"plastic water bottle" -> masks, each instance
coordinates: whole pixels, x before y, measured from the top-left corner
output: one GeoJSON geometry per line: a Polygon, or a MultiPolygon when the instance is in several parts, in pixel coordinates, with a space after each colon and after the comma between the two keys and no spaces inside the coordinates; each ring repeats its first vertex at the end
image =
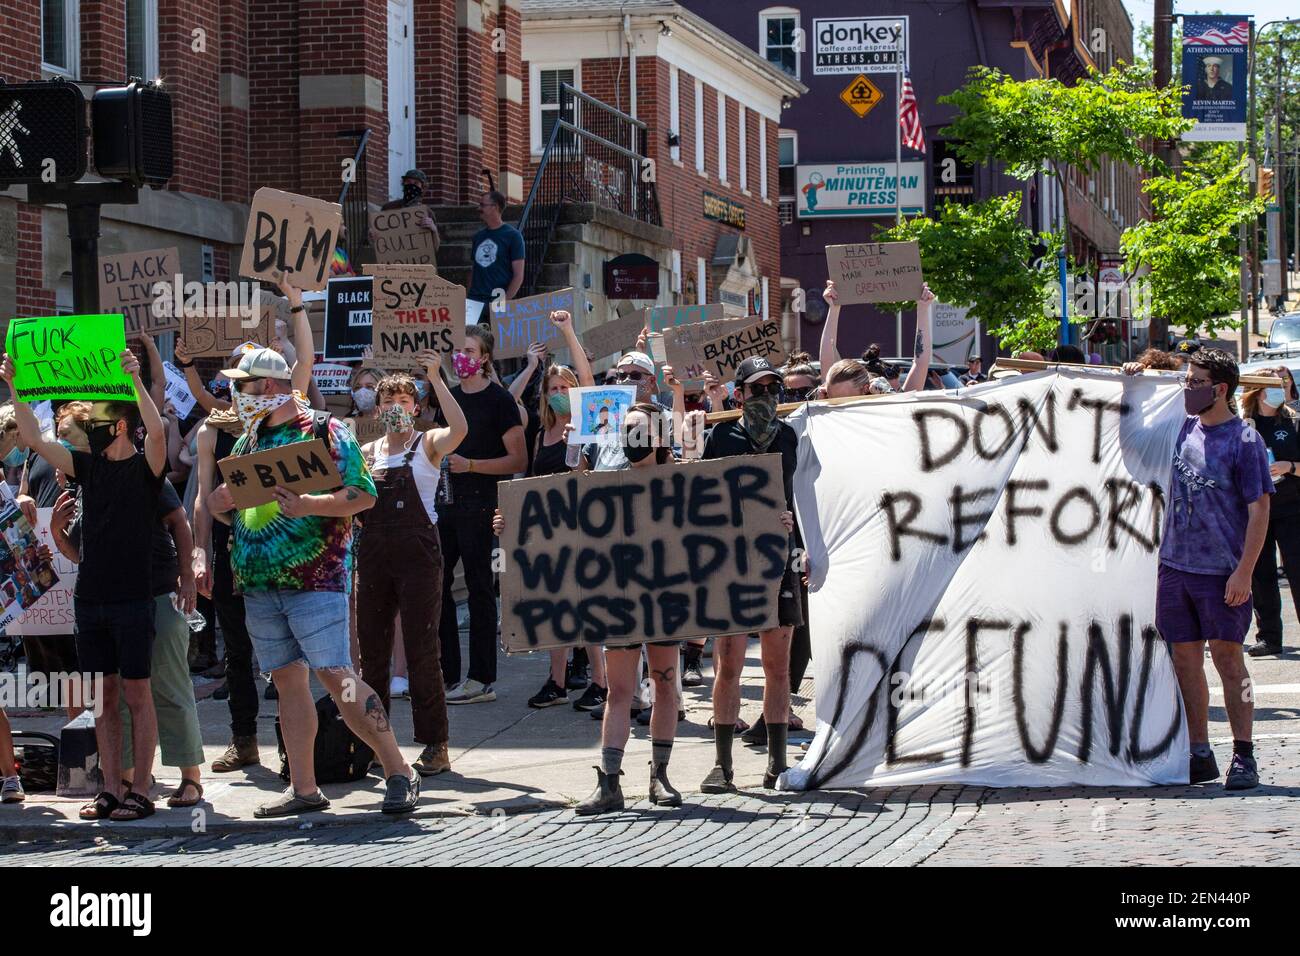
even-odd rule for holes
{"type": "Polygon", "coordinates": [[[195,609],[184,615],[189,629],[194,633],[202,632],[207,626],[207,622],[204,616],[196,609],[195,609]]]}
{"type": "Polygon", "coordinates": [[[450,466],[448,457],[443,456],[440,466],[440,478],[435,497],[436,502],[440,504],[449,504],[453,502],[454,498],[451,486],[451,477],[450,466]]]}
{"type": "Polygon", "coordinates": [[[567,466],[571,469],[577,468],[581,460],[582,446],[576,443],[567,445],[565,461],[567,466]]]}

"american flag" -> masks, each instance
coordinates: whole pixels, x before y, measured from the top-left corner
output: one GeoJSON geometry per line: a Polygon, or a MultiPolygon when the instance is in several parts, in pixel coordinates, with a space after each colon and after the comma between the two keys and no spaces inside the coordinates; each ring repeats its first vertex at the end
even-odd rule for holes
{"type": "Polygon", "coordinates": [[[925,151],[924,135],[919,116],[919,110],[913,87],[909,76],[905,74],[903,79],[902,90],[899,102],[899,120],[901,132],[901,142],[908,147],[921,152],[925,151]]]}
{"type": "Polygon", "coordinates": [[[1183,42],[1188,46],[1203,46],[1248,45],[1250,30],[1249,21],[1245,20],[1235,22],[1228,20],[1200,20],[1191,29],[1199,31],[1196,35],[1189,35],[1189,29],[1185,26],[1183,42]]]}

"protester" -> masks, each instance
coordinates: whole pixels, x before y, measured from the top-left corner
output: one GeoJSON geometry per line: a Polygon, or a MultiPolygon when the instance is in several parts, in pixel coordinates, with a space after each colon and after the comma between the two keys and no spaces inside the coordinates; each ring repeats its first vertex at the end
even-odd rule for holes
{"type": "Polygon", "coordinates": [[[1246,388],[1241,401],[1243,416],[1265,442],[1270,460],[1269,470],[1274,486],[1274,494],[1270,501],[1268,530],[1252,576],[1252,592],[1258,640],[1246,651],[1252,657],[1281,655],[1283,642],[1282,604],[1277,572],[1277,554],[1279,550],[1288,581],[1296,583],[1290,588],[1292,599],[1300,616],[1300,474],[1300,416],[1289,403],[1300,397],[1290,372],[1284,365],[1259,373],[1275,375],[1282,380],[1282,386],[1246,388]]]}
{"type": "Polygon", "coordinates": [[[1170,648],[1186,712],[1191,748],[1189,767],[1190,783],[1214,780],[1220,775],[1208,735],[1208,688],[1204,670],[1204,652],[1207,645],[1225,691],[1224,702],[1233,736],[1233,756],[1224,785],[1227,790],[1251,789],[1259,784],[1252,740],[1253,702],[1242,647],[1251,619],[1250,590],[1253,570],[1268,533],[1272,487],[1264,442],[1255,439],[1249,425],[1233,416],[1227,400],[1237,388],[1239,376],[1236,360],[1220,349],[1202,348],[1191,356],[1183,396],[1188,416],[1180,430],[1175,447],[1157,583],[1156,626],[1170,648]]]}
{"type": "Polygon", "coordinates": [[[377,385],[388,374],[385,370],[369,364],[363,364],[354,370],[349,381],[351,405],[345,418],[346,422],[355,430],[355,423],[364,418],[373,418],[378,404],[377,385]]]}
{"type": "MultiPolygon", "coordinates": [[[[379,207],[384,211],[405,207],[426,204],[425,191],[428,185],[427,176],[421,169],[411,169],[404,173],[401,180],[402,194],[401,198],[395,198],[379,207]]],[[[416,223],[431,232],[433,249],[435,257],[441,241],[437,226],[430,212],[416,223]]],[[[370,239],[373,245],[374,235],[371,230],[370,239]]]]}
{"type": "Polygon", "coordinates": [[[448,500],[439,500],[437,520],[443,553],[441,620],[439,630],[442,669],[449,704],[465,704],[494,701],[497,666],[497,613],[493,565],[494,540],[491,525],[497,503],[497,483],[525,470],[527,462],[524,434],[516,402],[505,389],[491,380],[494,337],[486,325],[469,326],[463,349],[453,355],[453,366],[460,383],[449,391],[451,397],[463,411],[469,431],[446,461],[449,473],[448,500]],[[456,563],[463,563],[469,610],[469,665],[465,682],[461,683],[461,649],[453,588],[456,563]]]}
{"type": "MultiPolygon", "coordinates": [[[[811,356],[806,352],[798,352],[790,355],[782,371],[784,400],[788,402],[806,401],[812,397],[820,382],[817,372],[811,364],[811,356]]],[[[688,411],[691,410],[688,395],[688,411]]]]}
{"type": "MultiPolygon", "coordinates": [[[[834,280],[828,280],[822,295],[828,306],[820,347],[820,361],[825,377],[825,397],[832,398],[895,390],[885,381],[879,386],[872,385],[877,379],[887,380],[887,372],[879,357],[879,346],[875,346],[858,365],[852,364],[854,360],[840,360],[836,342],[840,312],[834,280]]],[[[917,333],[912,365],[900,390],[906,392],[924,389],[932,356],[932,326],[935,297],[927,285],[923,285],[923,292],[917,304],[917,333]]]]}
{"type": "Polygon", "coordinates": [[[514,299],[523,283],[525,262],[525,244],[522,234],[513,226],[502,221],[507,198],[495,189],[482,194],[479,203],[479,215],[485,226],[474,235],[472,242],[472,272],[467,298],[486,305],[499,298],[514,299]]]}
{"type": "MultiPolygon", "coordinates": [[[[91,452],[71,451],[58,441],[45,440],[33,412],[25,402],[14,403],[22,438],[49,464],[77,482],[83,497],[82,562],[74,594],[79,667],[93,675],[94,698],[103,702],[103,711],[95,725],[104,789],[79,812],[82,819],[134,820],[149,816],[155,811],[148,794],[157,733],[150,679],[155,610],[150,573],[152,534],[167,459],[162,419],[141,378],[139,360],[127,349],[120,357],[122,371],[131,378],[139,403],[96,401],[86,428],[91,452]],[[129,788],[123,796],[121,774],[122,726],[117,703],[124,696],[131,715],[134,753],[139,756],[129,788]],[[143,454],[132,443],[136,425],[142,420],[146,431],[143,454]]],[[[15,366],[6,354],[0,372],[12,393],[15,366]]]]}
{"type": "Polygon", "coordinates": [[[427,370],[448,425],[420,432],[413,427],[419,407],[414,381],[407,375],[393,374],[378,382],[379,419],[386,433],[361,449],[375,482],[377,504],[361,517],[364,529],[357,551],[357,624],[362,677],[379,690],[383,710],[390,711],[389,668],[395,641],[395,616],[400,615],[414,727],[414,739],[425,747],[413,767],[425,777],[450,770],[447,713],[438,635],[443,564],[437,526],[437,496],[442,458],[461,443],[469,430],[464,416],[438,372],[441,356],[426,350],[416,356],[427,370]]]}
{"type": "Polygon", "coordinates": [[[312,701],[308,666],[332,697],[349,728],[376,752],[386,779],[384,813],[407,813],[417,806],[420,789],[419,776],[403,759],[378,694],[355,674],[350,661],[347,592],[350,587],[352,517],[373,506],[376,490],[351,432],[331,415],[315,413],[295,400],[290,384],[291,372],[280,354],[264,347],[246,353],[237,367],[221,373],[234,382],[236,409],[246,430],[231,453],[236,456],[320,437],[327,446],[343,481],[336,492],[301,495],[277,485],[271,503],[237,511],[225,482],[212,491],[206,503],[214,517],[232,524],[231,556],[236,588],[244,594],[248,629],[261,667],[270,671],[279,694],[280,722],[292,781],[281,798],[256,808],[255,817],[277,817],[325,809],[330,803],[316,785],[313,750],[317,729],[316,711],[312,701]]]}
{"type": "Polygon", "coordinates": [[[982,357],[978,354],[972,354],[967,358],[966,365],[967,371],[961,375],[959,379],[960,383],[964,386],[969,386],[981,383],[987,381],[987,377],[981,372],[982,364],[982,357]]]}
{"type": "Polygon", "coordinates": [[[1135,366],[1137,370],[1159,370],[1176,371],[1182,369],[1182,364],[1177,357],[1168,352],[1153,348],[1148,348],[1138,356],[1134,363],[1126,363],[1124,367],[1125,371],[1130,373],[1130,365],[1135,366]]]}
{"type": "MultiPolygon", "coordinates": [[[[654,405],[659,411],[661,428],[665,437],[665,444],[671,447],[673,413],[658,403],[657,382],[654,363],[648,354],[640,351],[632,351],[622,356],[616,366],[617,373],[615,381],[617,385],[632,385],[636,390],[635,399],[637,403],[654,405]]],[[[617,470],[627,467],[629,463],[622,442],[604,441],[587,445],[587,467],[596,471],[617,470]]],[[[676,410],[684,413],[684,408],[676,410]]]]}
{"type": "MultiPolygon", "coordinates": [[[[780,453],[787,509],[781,515],[787,532],[793,534],[793,480],[799,439],[792,428],[777,417],[776,405],[781,386],[776,370],[763,357],[751,357],[741,362],[736,375],[736,398],[741,402],[742,418],[715,426],[706,442],[703,457],[707,460],[739,455],[780,453]]],[[[773,788],[780,773],[787,769],[786,750],[790,708],[790,649],[792,629],[804,621],[800,587],[793,569],[788,566],[779,590],[778,626],[758,633],[764,674],[763,711],[769,760],[763,786],[773,788]]],[[[706,793],[734,792],[732,746],[740,705],[740,673],[743,668],[748,638],[747,634],[717,637],[714,643],[713,723],[716,763],[700,787],[706,793]]]]}

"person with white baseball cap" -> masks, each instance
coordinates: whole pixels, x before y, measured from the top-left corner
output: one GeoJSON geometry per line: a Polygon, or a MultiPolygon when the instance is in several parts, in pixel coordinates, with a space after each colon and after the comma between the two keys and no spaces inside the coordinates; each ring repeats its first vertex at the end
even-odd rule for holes
{"type": "Polygon", "coordinates": [[[246,351],[236,368],[221,372],[234,383],[233,400],[245,432],[232,449],[233,457],[320,438],[326,444],[342,479],[342,487],[332,492],[300,495],[278,485],[271,503],[237,510],[227,484],[218,485],[206,499],[212,515],[232,526],[231,560],[236,588],[244,595],[248,631],[260,665],[270,671],[279,695],[279,713],[292,782],[282,797],[255,809],[258,818],[294,815],[328,808],[329,802],[316,785],[313,749],[318,725],[309,682],[309,667],[330,693],[348,727],[372,748],[384,767],[386,785],[383,813],[409,813],[419,803],[419,777],[401,754],[379,695],[354,672],[350,652],[348,594],[351,586],[353,517],[375,505],[377,491],[351,430],[327,413],[315,412],[294,399],[290,369],[282,356],[268,347],[246,351]]]}

